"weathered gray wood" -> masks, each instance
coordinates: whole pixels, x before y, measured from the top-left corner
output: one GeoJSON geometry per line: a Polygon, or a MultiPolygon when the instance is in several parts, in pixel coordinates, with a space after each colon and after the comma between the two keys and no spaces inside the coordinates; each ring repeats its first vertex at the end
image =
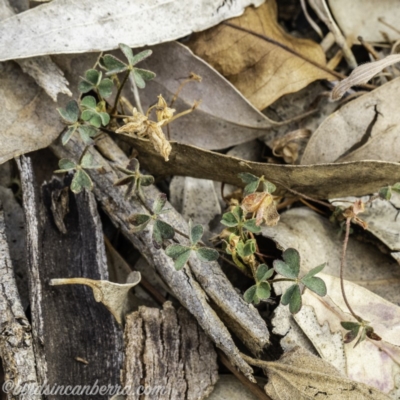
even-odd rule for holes
{"type": "MultiPolygon", "coordinates": [[[[5,381],[12,381],[16,389],[22,389],[28,385],[37,385],[37,379],[35,367],[35,360],[32,342],[31,327],[23,310],[15,280],[13,267],[11,261],[7,242],[4,215],[1,202],[0,205],[0,355],[5,375],[5,381]]],[[[7,394],[7,400],[35,400],[41,398],[39,396],[28,394],[15,395],[11,392],[7,394]]]]}
{"type": "MultiPolygon", "coordinates": [[[[24,208],[26,213],[27,225],[28,260],[33,334],[40,384],[47,382],[51,388],[53,384],[64,385],[115,385],[119,383],[120,369],[122,365],[122,332],[111,315],[102,304],[95,302],[91,289],[80,285],[60,287],[53,287],[49,285],[51,279],[63,277],[84,277],[97,280],[107,280],[108,276],[102,228],[93,194],[84,192],[76,196],[67,190],[69,211],[64,218],[65,230],[58,227],[54,219],[62,216],[63,212],[55,212],[57,199],[65,204],[65,198],[59,195],[67,185],[56,179],[40,187],[36,184],[31,159],[21,156],[20,166],[24,208]]],[[[61,394],[46,397],[51,400],[66,399],[61,394]]],[[[109,397],[98,394],[95,399],[106,399],[109,397]]],[[[86,396],[69,396],[78,399],[86,396]]]]}
{"type": "Polygon", "coordinates": [[[217,356],[212,343],[193,317],[185,309],[181,308],[176,312],[171,303],[166,301],[163,306],[163,310],[152,308],[140,307],[138,312],[134,312],[128,316],[124,335],[126,346],[126,358],[123,374],[123,380],[126,387],[130,386],[135,389],[127,396],[127,400],[200,400],[206,397],[211,393],[218,377],[217,356]],[[143,396],[137,389],[142,390],[143,396]]]}
{"type": "MultiPolygon", "coordinates": [[[[93,180],[94,184],[94,192],[98,200],[115,225],[119,227],[122,232],[155,268],[172,290],[175,296],[195,317],[206,333],[211,337],[215,344],[223,350],[233,364],[237,366],[249,379],[253,380],[251,367],[241,358],[229,332],[224,324],[209,304],[210,299],[224,312],[225,316],[233,321],[232,327],[239,327],[235,332],[242,340],[246,340],[246,345],[254,352],[261,350],[269,341],[269,333],[265,322],[254,307],[246,303],[237,293],[221,269],[217,262],[207,263],[202,263],[195,257],[190,258],[189,265],[179,272],[175,270],[172,259],[167,256],[163,249],[157,250],[151,244],[152,227],[150,225],[143,231],[137,234],[132,233],[129,218],[132,214],[148,212],[136,198],[129,200],[124,199],[124,188],[114,186],[114,182],[120,177],[112,166],[116,164],[126,166],[128,159],[118,146],[108,136],[97,143],[106,159],[92,147],[88,151],[92,154],[94,164],[102,167],[97,170],[92,169],[87,171],[93,180]]],[[[62,146],[59,141],[50,147],[59,158],[68,158],[77,161],[83,152],[83,144],[73,137],[66,146],[62,146]]],[[[181,231],[188,232],[187,224],[182,217],[171,205],[167,204],[166,208],[171,209],[169,213],[162,214],[161,218],[181,231]]],[[[151,207],[152,203],[159,193],[155,185],[145,188],[147,206],[151,207]]],[[[175,241],[187,245],[187,239],[177,235],[175,241]]]]}

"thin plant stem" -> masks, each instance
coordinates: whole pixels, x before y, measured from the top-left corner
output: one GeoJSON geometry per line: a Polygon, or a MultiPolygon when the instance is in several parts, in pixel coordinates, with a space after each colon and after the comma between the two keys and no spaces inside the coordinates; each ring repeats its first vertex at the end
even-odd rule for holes
{"type": "Polygon", "coordinates": [[[132,86],[132,90],[137,108],[138,109],[140,113],[144,114],[141,102],[138,88],[134,78],[130,73],[130,81],[132,86]]]}
{"type": "Polygon", "coordinates": [[[344,285],[344,270],[346,263],[346,254],[349,237],[350,231],[351,218],[347,218],[346,221],[346,227],[345,236],[343,244],[341,260],[340,271],[340,282],[342,294],[343,298],[348,309],[353,316],[357,321],[362,322],[363,320],[355,313],[350,305],[346,296],[344,285]]]}
{"type": "Polygon", "coordinates": [[[118,89],[114,103],[113,107],[110,113],[110,114],[114,114],[117,109],[120,96],[123,88],[130,74],[130,71],[128,70],[121,83],[118,89]]]}

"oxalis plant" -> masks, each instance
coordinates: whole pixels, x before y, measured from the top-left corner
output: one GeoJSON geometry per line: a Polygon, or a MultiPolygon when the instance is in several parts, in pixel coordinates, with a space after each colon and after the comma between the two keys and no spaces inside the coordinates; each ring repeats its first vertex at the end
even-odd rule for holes
{"type": "MultiPolygon", "coordinates": [[[[218,250],[207,246],[201,241],[204,231],[202,226],[189,221],[187,234],[179,231],[162,218],[170,210],[166,208],[167,200],[166,194],[158,194],[149,209],[144,187],[154,184],[154,179],[151,175],[141,174],[139,161],[133,158],[127,166],[122,165],[113,167],[123,175],[114,185],[127,187],[125,194],[126,200],[134,197],[140,201],[143,206],[143,212],[130,216],[128,221],[133,232],[139,232],[152,227],[152,245],[156,248],[165,251],[167,255],[173,259],[176,270],[181,270],[190,260],[191,256],[196,257],[202,262],[211,262],[217,260],[220,254],[225,254],[225,259],[246,275],[254,279],[254,284],[244,294],[245,300],[250,303],[257,304],[271,297],[271,283],[281,281],[293,282],[280,299],[283,305],[288,305],[292,313],[298,312],[302,306],[301,295],[303,290],[307,288],[322,296],[326,294],[326,284],[315,275],[323,269],[324,265],[315,268],[300,278],[300,256],[296,249],[287,249],[282,256],[283,260],[276,260],[273,264],[273,268],[269,268],[258,248],[255,235],[259,233],[263,224],[272,226],[278,224],[279,216],[275,205],[276,199],[273,194],[277,187],[263,176],[258,177],[249,173],[242,173],[238,175],[245,185],[242,202],[233,202],[228,212],[223,214],[221,222],[226,227],[217,238],[223,248],[218,250]],[[176,234],[186,238],[186,244],[177,243],[176,234]]],[[[81,95],[78,100],[71,100],[64,109],[57,109],[66,125],[66,129],[62,136],[62,142],[65,146],[74,134],[86,145],[78,163],[68,159],[60,159],[58,173],[70,172],[74,174],[70,188],[75,193],[94,188],[87,170],[98,168],[88,150],[95,142],[99,135],[109,131],[108,126],[118,127],[115,132],[125,132],[148,138],[165,158],[168,159],[169,144],[163,133],[162,128],[175,119],[192,111],[198,103],[188,110],[174,116],[175,111],[172,107],[175,95],[169,106],[160,94],[157,102],[144,115],[140,102],[138,89],[144,89],[147,81],[156,77],[153,72],[136,67],[138,64],[152,54],[151,50],[146,50],[135,55],[127,45],[120,44],[120,48],[127,61],[121,60],[113,55],[102,55],[93,67],[85,72],[78,86],[81,95]],[[121,98],[122,89],[128,80],[133,84],[137,109],[131,106],[132,116],[126,115],[127,100],[121,98]],[[112,104],[108,100],[113,93],[117,93],[112,104]],[[155,111],[155,119],[151,119],[151,111],[155,111]],[[122,119],[126,123],[121,128],[119,124],[122,119]]],[[[194,75],[184,82],[192,80],[201,81],[200,77],[194,75]]]]}

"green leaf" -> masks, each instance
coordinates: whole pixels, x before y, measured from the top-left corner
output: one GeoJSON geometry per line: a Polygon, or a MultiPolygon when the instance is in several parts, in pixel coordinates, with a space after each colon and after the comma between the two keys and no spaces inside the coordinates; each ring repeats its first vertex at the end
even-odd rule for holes
{"type": "Polygon", "coordinates": [[[307,279],[314,276],[320,272],[325,268],[326,264],[327,263],[324,263],[312,269],[302,278],[307,278],[307,279]]]}
{"type": "Polygon", "coordinates": [[[141,75],[137,72],[137,69],[135,69],[131,71],[131,73],[136,84],[138,88],[143,89],[144,89],[146,85],[145,86],[145,81],[141,75]]]}
{"type": "Polygon", "coordinates": [[[102,75],[102,73],[94,69],[90,69],[85,72],[85,78],[88,82],[92,84],[92,86],[97,86],[99,83],[101,79],[102,75]]]}
{"type": "Polygon", "coordinates": [[[73,179],[72,180],[70,188],[72,192],[77,193],[75,194],[80,193],[83,189],[92,190],[93,186],[93,183],[91,179],[88,174],[84,171],[80,169],[78,169],[75,174],[73,179]]]}
{"type": "Polygon", "coordinates": [[[154,177],[150,175],[141,175],[140,180],[141,187],[142,186],[148,186],[154,183],[154,177]]]}
{"type": "MultiPolygon", "coordinates": [[[[93,159],[93,158],[92,154],[88,153],[86,153],[82,158],[80,164],[82,168],[88,168],[86,169],[94,168],[93,159]]],[[[97,167],[98,166],[94,167],[97,168],[97,167]]]]}
{"type": "Polygon", "coordinates": [[[307,278],[303,278],[301,281],[306,287],[322,297],[326,295],[327,294],[327,290],[325,282],[320,278],[318,277],[309,277],[307,278]]]}
{"type": "Polygon", "coordinates": [[[282,257],[286,264],[290,266],[294,272],[295,271],[297,270],[297,272],[296,277],[299,273],[300,267],[300,257],[299,253],[296,249],[292,248],[288,248],[283,252],[282,257]]]}
{"type": "Polygon", "coordinates": [[[218,259],[219,255],[218,251],[214,249],[206,247],[201,247],[196,250],[196,254],[199,259],[204,262],[209,262],[214,261],[218,259]]]}
{"type": "Polygon", "coordinates": [[[358,326],[358,329],[355,329],[350,331],[345,334],[343,341],[346,344],[352,342],[358,335],[359,330],[360,326],[358,326]]]}
{"type": "Polygon", "coordinates": [[[57,108],[57,110],[63,119],[67,122],[73,124],[73,123],[78,122],[77,121],[79,117],[79,112],[80,112],[78,104],[75,100],[70,100],[67,104],[65,109],[61,108],[57,108]]]}
{"type": "Polygon", "coordinates": [[[287,265],[284,261],[278,260],[274,260],[273,265],[273,267],[277,273],[287,278],[294,279],[298,278],[298,271],[293,271],[291,267],[287,265]]]}
{"type": "Polygon", "coordinates": [[[170,257],[174,259],[178,258],[179,256],[187,251],[191,251],[191,248],[187,246],[185,246],[178,244],[170,244],[165,250],[166,254],[170,257]]]}
{"type": "Polygon", "coordinates": [[[252,219],[245,221],[243,225],[244,228],[253,233],[260,233],[261,231],[261,227],[256,225],[256,219],[252,219]]]}
{"type": "Polygon", "coordinates": [[[268,181],[263,181],[263,189],[265,192],[272,193],[276,190],[276,186],[272,183],[268,181]]]}
{"type": "Polygon", "coordinates": [[[134,176],[129,175],[119,179],[115,182],[114,181],[114,186],[121,186],[126,185],[130,183],[134,180],[136,180],[134,176]]]}
{"type": "Polygon", "coordinates": [[[257,189],[259,185],[259,184],[258,180],[257,182],[252,182],[245,186],[244,191],[244,196],[246,196],[255,192],[257,189]]]}
{"type": "Polygon", "coordinates": [[[139,232],[143,230],[144,230],[151,220],[151,216],[146,214],[135,214],[131,216],[130,216],[128,221],[132,226],[133,224],[132,232],[135,233],[139,232]]]}
{"type": "Polygon", "coordinates": [[[264,300],[268,299],[270,297],[271,293],[271,288],[269,283],[267,282],[262,282],[258,284],[257,285],[256,294],[259,299],[264,300]]]}
{"type": "Polygon", "coordinates": [[[98,134],[98,130],[94,127],[89,125],[80,125],[78,128],[79,133],[82,139],[85,143],[86,144],[91,144],[92,142],[91,138],[96,136],[98,134]]]}
{"type": "Polygon", "coordinates": [[[76,130],[77,128],[77,126],[75,125],[71,126],[67,129],[67,130],[62,136],[62,144],[65,145],[66,145],[76,130]]]}
{"type": "Polygon", "coordinates": [[[76,168],[76,163],[71,160],[63,158],[59,160],[58,165],[61,170],[66,171],[72,170],[76,168]]]}
{"type": "Polygon", "coordinates": [[[78,90],[82,93],[86,93],[92,90],[93,89],[93,85],[90,83],[84,80],[85,81],[80,81],[78,85],[78,90]]]}
{"type": "Polygon", "coordinates": [[[167,201],[167,195],[164,193],[160,193],[156,198],[153,205],[153,211],[155,214],[159,214],[161,212],[167,201]]]}
{"type": "Polygon", "coordinates": [[[232,212],[228,212],[228,213],[223,214],[222,218],[221,223],[222,224],[229,227],[234,227],[238,225],[238,221],[234,214],[232,212]]]}
{"type": "Polygon", "coordinates": [[[100,65],[107,70],[106,76],[107,75],[112,75],[120,73],[125,71],[128,69],[128,65],[122,62],[122,61],[115,57],[111,55],[107,54],[101,59],[100,65]]]}
{"type": "Polygon", "coordinates": [[[107,79],[102,80],[98,86],[99,93],[102,97],[106,98],[112,95],[113,83],[111,79],[105,78],[107,79]]]}
{"type": "Polygon", "coordinates": [[[258,182],[260,178],[252,174],[248,173],[239,173],[238,176],[244,183],[248,184],[254,182],[258,182]]]}
{"type": "Polygon", "coordinates": [[[130,61],[131,65],[135,65],[152,55],[152,50],[145,50],[141,52],[133,56],[133,57],[130,61]]]}
{"type": "Polygon", "coordinates": [[[201,238],[203,235],[204,230],[202,225],[196,225],[192,226],[192,222],[190,219],[189,223],[189,227],[190,233],[189,232],[190,237],[190,241],[192,245],[196,244],[201,238]]]}
{"type": "Polygon", "coordinates": [[[134,71],[141,76],[141,77],[144,81],[148,81],[153,79],[157,76],[156,75],[154,72],[147,70],[139,68],[135,68],[134,71]]]}
{"type": "MultiPolygon", "coordinates": [[[[252,303],[256,294],[257,286],[255,285],[252,286],[246,290],[243,296],[245,301],[248,303],[252,303]]],[[[259,300],[256,296],[256,305],[259,301],[259,300]]]]}
{"type": "Polygon", "coordinates": [[[160,249],[164,239],[165,240],[171,239],[174,237],[175,231],[173,227],[167,223],[163,221],[159,220],[156,220],[153,227],[153,237],[152,235],[154,247],[160,249]]]}
{"type": "Polygon", "coordinates": [[[99,112],[99,117],[100,115],[102,125],[105,126],[109,123],[110,119],[110,118],[109,114],[105,112],[101,112],[100,114],[99,112]]]}
{"type": "Polygon", "coordinates": [[[361,330],[361,333],[359,338],[355,344],[354,347],[358,346],[358,344],[359,344],[366,339],[366,330],[365,328],[361,330]]]}
{"type": "Polygon", "coordinates": [[[135,65],[131,62],[134,61],[134,58],[132,50],[129,46],[122,43],[117,44],[127,59],[130,66],[131,65],[135,65]]]}
{"type": "Polygon", "coordinates": [[[238,222],[243,220],[243,210],[240,206],[236,206],[232,211],[232,213],[238,222]]]}
{"type": "Polygon", "coordinates": [[[274,269],[269,269],[269,268],[266,264],[262,264],[258,266],[256,273],[256,278],[257,282],[260,282],[265,281],[272,277],[273,273],[274,273],[274,269]]]}
{"type": "Polygon", "coordinates": [[[299,285],[295,284],[291,286],[290,286],[282,296],[281,301],[282,305],[288,305],[289,303],[289,309],[292,314],[296,314],[301,309],[302,303],[300,290],[299,285]]]}
{"type": "Polygon", "coordinates": [[[190,258],[191,250],[189,250],[184,253],[181,254],[175,261],[174,265],[176,270],[178,271],[182,269],[190,258]]]}
{"type": "Polygon", "coordinates": [[[400,193],[400,183],[396,183],[392,186],[392,190],[397,193],[400,193]]]}
{"type": "Polygon", "coordinates": [[[343,321],[340,323],[343,328],[347,330],[353,330],[360,327],[360,324],[357,322],[345,321],[343,321]]]}
{"type": "Polygon", "coordinates": [[[378,193],[381,198],[385,200],[390,200],[392,195],[392,191],[390,186],[386,187],[384,187],[380,189],[378,193]]]}
{"type": "Polygon", "coordinates": [[[95,110],[96,110],[96,104],[97,106],[96,99],[92,96],[85,96],[81,101],[81,106],[88,109],[95,110]]]}

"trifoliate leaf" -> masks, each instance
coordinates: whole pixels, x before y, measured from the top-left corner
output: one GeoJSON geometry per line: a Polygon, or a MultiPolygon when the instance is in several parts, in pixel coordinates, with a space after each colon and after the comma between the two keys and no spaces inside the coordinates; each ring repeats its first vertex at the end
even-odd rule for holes
{"type": "Polygon", "coordinates": [[[162,193],[160,193],[156,198],[153,205],[153,211],[155,214],[159,214],[161,212],[167,201],[167,197],[166,194],[162,193]]]}
{"type": "Polygon", "coordinates": [[[129,60],[130,64],[134,66],[135,65],[152,55],[152,50],[145,50],[135,55],[130,59],[129,60]]]}
{"type": "Polygon", "coordinates": [[[240,206],[236,206],[232,211],[232,213],[237,220],[238,221],[242,221],[243,219],[243,210],[240,206]]]}
{"type": "MultiPolygon", "coordinates": [[[[254,301],[254,298],[256,294],[257,287],[255,284],[245,291],[245,292],[243,296],[246,302],[251,303],[254,301]]],[[[259,301],[257,297],[256,298],[257,302],[254,302],[257,304],[259,301]]]]}
{"type": "Polygon", "coordinates": [[[254,182],[258,182],[260,178],[252,174],[248,173],[239,173],[238,176],[244,183],[248,184],[254,182]]]}
{"type": "Polygon", "coordinates": [[[253,182],[245,186],[244,191],[244,196],[246,196],[253,193],[257,190],[259,184],[258,180],[257,182],[253,182]]]}
{"type": "Polygon", "coordinates": [[[360,327],[360,324],[357,322],[345,321],[340,322],[340,323],[343,328],[347,330],[352,330],[360,327]]]}
{"type": "Polygon", "coordinates": [[[62,159],[59,160],[58,165],[60,169],[60,170],[67,171],[72,170],[76,168],[76,163],[71,160],[62,158],[64,159],[62,159]]]}
{"type": "Polygon", "coordinates": [[[91,179],[87,173],[83,170],[82,169],[78,169],[75,174],[73,179],[72,180],[70,188],[72,192],[77,193],[75,194],[80,193],[83,189],[92,190],[93,187],[93,183],[91,179]]]}
{"type": "Polygon", "coordinates": [[[78,121],[79,116],[79,112],[80,112],[78,104],[75,100],[70,100],[67,104],[65,109],[61,108],[57,108],[57,110],[63,119],[67,122],[71,124],[73,124],[78,121]]]}
{"type": "Polygon", "coordinates": [[[102,121],[100,116],[97,112],[90,110],[84,110],[81,115],[81,119],[85,121],[88,121],[89,123],[97,128],[100,128],[102,121]]]}
{"type": "Polygon", "coordinates": [[[219,256],[219,252],[214,249],[206,247],[201,247],[196,250],[196,254],[199,259],[204,262],[209,262],[217,260],[219,256]]]}
{"type": "Polygon", "coordinates": [[[139,74],[144,81],[148,81],[153,79],[157,76],[156,75],[154,72],[147,70],[139,68],[136,68],[134,69],[137,74],[139,74]]]}
{"type": "Polygon", "coordinates": [[[312,269],[303,277],[303,279],[306,278],[312,277],[319,273],[320,272],[325,268],[326,264],[327,263],[324,263],[312,269]]]}
{"type": "Polygon", "coordinates": [[[267,282],[262,282],[256,285],[256,288],[257,286],[256,293],[257,297],[261,300],[265,300],[269,298],[271,294],[271,288],[269,283],[267,282]]]}
{"type": "Polygon", "coordinates": [[[272,183],[268,181],[263,181],[263,190],[269,193],[273,193],[276,189],[276,186],[272,183]]]}
{"type": "Polygon", "coordinates": [[[95,137],[97,135],[98,131],[95,127],[88,125],[80,125],[78,128],[78,130],[83,141],[87,144],[93,143],[92,142],[91,138],[95,137]]]}
{"type": "Polygon", "coordinates": [[[254,217],[254,219],[247,220],[243,225],[244,228],[253,233],[260,233],[261,231],[261,227],[257,225],[257,221],[254,217]]]}
{"type": "Polygon", "coordinates": [[[103,57],[102,57],[100,61],[100,65],[107,70],[106,75],[108,76],[120,73],[125,71],[128,69],[128,65],[122,62],[122,61],[115,57],[111,55],[108,54],[103,57]]]}
{"type": "Polygon", "coordinates": [[[202,225],[196,225],[192,226],[192,222],[190,219],[189,224],[189,230],[190,240],[192,244],[196,244],[201,238],[203,235],[204,230],[202,225]]]}
{"type": "Polygon", "coordinates": [[[180,255],[179,257],[175,259],[175,261],[174,265],[176,270],[178,271],[182,269],[190,258],[191,250],[188,250],[180,255]]]}
{"type": "Polygon", "coordinates": [[[108,113],[104,112],[100,112],[99,115],[100,116],[102,125],[105,126],[109,123],[110,119],[110,117],[108,113]]]}
{"type": "Polygon", "coordinates": [[[65,145],[66,145],[76,130],[77,129],[77,125],[72,125],[74,126],[70,126],[67,130],[62,136],[62,144],[65,145]]]}
{"type": "Polygon", "coordinates": [[[295,285],[290,286],[282,296],[281,301],[282,305],[288,305],[289,303],[289,309],[292,314],[296,314],[301,309],[302,303],[300,289],[298,285],[294,284],[295,285]]]}
{"type": "Polygon", "coordinates": [[[282,257],[286,264],[290,266],[294,272],[295,271],[297,270],[297,274],[296,277],[299,273],[300,267],[300,257],[299,253],[296,249],[290,248],[288,248],[283,252],[282,257]]]}
{"type": "Polygon", "coordinates": [[[153,243],[156,248],[161,248],[161,246],[164,240],[172,239],[174,237],[175,231],[173,227],[167,223],[163,221],[159,220],[154,221],[153,230],[153,243]]]}
{"type": "Polygon", "coordinates": [[[93,96],[85,96],[81,101],[81,106],[88,109],[95,110],[97,105],[96,100],[93,96]]]}
{"type": "Polygon", "coordinates": [[[102,80],[98,86],[99,93],[102,97],[106,98],[110,96],[111,96],[113,87],[113,81],[107,78],[103,80],[102,80]]]}
{"type": "Polygon", "coordinates": [[[191,251],[190,247],[181,245],[179,244],[170,244],[165,250],[166,254],[170,257],[174,259],[178,258],[179,256],[187,251],[191,251]]]}
{"type": "Polygon", "coordinates": [[[384,187],[380,189],[378,193],[381,198],[385,200],[390,200],[392,195],[392,191],[390,186],[386,187],[384,187]]]}
{"type": "Polygon", "coordinates": [[[238,221],[234,214],[232,212],[228,212],[228,213],[223,214],[222,218],[221,223],[222,224],[229,227],[234,227],[238,225],[238,221]]]}
{"type": "Polygon", "coordinates": [[[140,75],[136,69],[135,69],[131,71],[131,73],[136,84],[138,88],[143,89],[144,89],[146,85],[145,86],[145,81],[141,75],[140,75]]]}
{"type": "Polygon", "coordinates": [[[320,278],[318,277],[303,277],[301,281],[306,287],[322,297],[326,295],[327,294],[327,290],[325,282],[320,278]]]}
{"type": "Polygon", "coordinates": [[[294,279],[296,279],[298,275],[298,271],[293,271],[293,269],[283,261],[281,260],[274,260],[273,265],[273,267],[277,273],[287,278],[294,279]]]}
{"type": "Polygon", "coordinates": [[[144,230],[149,223],[151,219],[151,216],[146,214],[135,214],[129,217],[129,223],[133,226],[132,231],[132,232],[136,233],[141,231],[144,230]]]}
{"type": "Polygon", "coordinates": [[[274,269],[269,269],[269,268],[266,264],[262,264],[258,266],[256,273],[256,278],[257,282],[260,282],[265,281],[271,278],[274,272],[274,269]]]}
{"type": "Polygon", "coordinates": [[[86,153],[82,158],[80,164],[82,168],[89,169],[94,169],[99,167],[95,165],[93,163],[93,158],[92,154],[88,153],[86,153]]]}

